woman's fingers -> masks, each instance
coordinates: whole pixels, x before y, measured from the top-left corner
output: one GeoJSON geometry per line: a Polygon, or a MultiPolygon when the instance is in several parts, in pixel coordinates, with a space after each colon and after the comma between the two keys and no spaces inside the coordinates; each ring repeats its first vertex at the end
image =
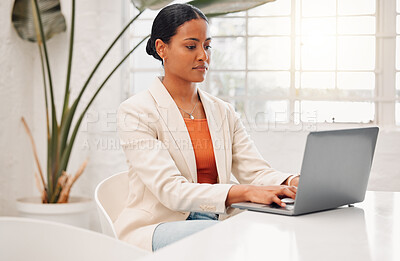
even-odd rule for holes
{"type": "Polygon", "coordinates": [[[284,207],[287,205],[283,202],[282,202],[280,198],[285,198],[289,197],[290,198],[295,199],[297,191],[297,188],[293,186],[251,186],[252,189],[250,195],[250,201],[255,203],[268,204],[276,203],[280,206],[284,207]]]}
{"type": "Polygon", "coordinates": [[[290,186],[287,188],[295,193],[297,193],[297,187],[295,186],[290,186]]]}
{"type": "Polygon", "coordinates": [[[283,202],[281,200],[278,196],[290,197],[291,198],[295,199],[296,195],[297,189],[296,187],[292,187],[284,186],[286,187],[282,187],[282,189],[277,193],[276,193],[272,199],[273,202],[281,206],[282,207],[286,207],[286,204],[283,202]]]}
{"type": "Polygon", "coordinates": [[[276,194],[272,199],[272,201],[282,207],[285,207],[286,205],[285,203],[280,200],[280,199],[276,194]]]}
{"type": "Polygon", "coordinates": [[[297,188],[295,187],[284,187],[281,192],[281,196],[284,196],[289,197],[293,199],[295,199],[297,191],[297,188]]]}

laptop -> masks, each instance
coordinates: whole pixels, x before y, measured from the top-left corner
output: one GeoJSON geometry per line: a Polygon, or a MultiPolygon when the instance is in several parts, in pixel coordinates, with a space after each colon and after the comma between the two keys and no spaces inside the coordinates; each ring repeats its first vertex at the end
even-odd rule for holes
{"type": "Polygon", "coordinates": [[[235,208],[293,216],[331,209],[346,205],[350,205],[364,200],[377,139],[379,127],[370,127],[368,128],[363,128],[310,132],[308,135],[301,170],[298,188],[294,204],[286,204],[286,207],[281,207],[274,203],[269,205],[245,202],[230,205],[235,208]]]}

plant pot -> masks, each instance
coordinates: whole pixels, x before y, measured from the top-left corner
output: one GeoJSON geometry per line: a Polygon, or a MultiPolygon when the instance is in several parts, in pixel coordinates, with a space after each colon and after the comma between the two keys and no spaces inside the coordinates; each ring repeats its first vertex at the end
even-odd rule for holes
{"type": "Polygon", "coordinates": [[[23,217],[45,220],[67,224],[87,229],[90,229],[90,222],[91,212],[94,208],[92,200],[87,198],[77,197],[70,197],[69,203],[59,204],[45,204],[41,203],[41,199],[38,197],[29,197],[25,198],[17,199],[17,203],[16,206],[20,216],[23,217]]]}

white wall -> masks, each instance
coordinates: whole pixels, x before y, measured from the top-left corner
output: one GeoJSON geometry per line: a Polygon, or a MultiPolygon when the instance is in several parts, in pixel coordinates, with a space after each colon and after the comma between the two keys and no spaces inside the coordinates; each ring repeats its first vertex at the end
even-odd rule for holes
{"type": "MultiPolygon", "coordinates": [[[[15,198],[40,194],[34,185],[33,175],[36,170],[29,141],[20,121],[20,117],[24,116],[32,130],[39,151],[42,168],[46,167],[45,156],[46,142],[43,86],[37,45],[20,39],[11,24],[11,13],[14,0],[0,1],[0,22],[2,26],[0,33],[0,107],[0,138],[2,150],[0,156],[0,215],[16,215],[15,198]]],[[[75,144],[67,171],[73,175],[85,158],[89,158],[89,162],[84,173],[73,188],[71,194],[93,197],[94,189],[98,182],[116,172],[126,169],[125,159],[122,152],[113,146],[96,146],[99,140],[116,140],[115,125],[112,118],[121,100],[121,74],[117,72],[108,82],[90,109],[88,115],[88,120],[83,121],[78,139],[75,144]]],[[[75,42],[72,73],[72,98],[75,98],[81,87],[98,60],[122,28],[122,1],[92,0],[76,1],[76,23],[75,42]]],[[[67,33],[56,35],[48,43],[57,107],[60,113],[65,84],[71,9],[71,0],[61,0],[62,10],[67,20],[67,33]]],[[[121,58],[121,45],[117,44],[109,55],[89,86],[88,94],[93,93],[121,58]]],[[[83,99],[84,103],[89,102],[90,95],[85,95],[83,99]]]]}
{"type": "MultiPolygon", "coordinates": [[[[22,196],[39,195],[34,185],[33,174],[36,169],[34,164],[29,141],[20,122],[21,115],[26,118],[33,131],[40,154],[42,166],[45,166],[45,129],[43,91],[37,45],[20,40],[10,22],[10,17],[13,0],[0,1],[0,23],[2,27],[0,34],[0,142],[1,146],[0,159],[0,215],[16,215],[15,199],[22,196]]],[[[116,73],[105,87],[88,114],[75,145],[67,172],[74,173],[85,158],[89,156],[89,163],[83,175],[72,189],[72,195],[93,196],[94,188],[98,182],[114,173],[127,168],[125,157],[115,142],[117,141],[115,130],[115,112],[121,100],[121,73],[116,73]]],[[[122,1],[93,0],[77,1],[75,47],[72,84],[72,96],[75,97],[95,63],[122,27],[121,23],[122,1]]],[[[250,132],[263,156],[277,169],[296,172],[300,170],[305,141],[307,132],[271,131],[250,132]]],[[[378,190],[400,190],[400,132],[382,130],[379,136],[369,189],[378,190]]],[[[57,95],[57,103],[60,107],[65,83],[68,35],[64,32],[50,40],[49,45],[54,82],[57,95]]],[[[96,88],[121,57],[121,47],[117,45],[90,85],[91,93],[96,88]]],[[[62,9],[67,20],[69,32],[70,0],[62,0],[62,9]]],[[[98,229],[97,224],[93,224],[93,229],[98,229]]],[[[88,101],[89,96],[85,96],[84,101],[88,101]]]]}
{"type": "Polygon", "coordinates": [[[28,140],[20,120],[22,115],[32,124],[33,95],[35,86],[32,85],[33,52],[36,50],[34,45],[28,44],[20,39],[11,25],[11,18],[12,0],[0,1],[0,22],[1,26],[0,35],[0,130],[0,146],[1,150],[0,159],[0,215],[13,213],[14,205],[14,199],[19,195],[30,192],[33,178],[33,159],[28,140]]]}

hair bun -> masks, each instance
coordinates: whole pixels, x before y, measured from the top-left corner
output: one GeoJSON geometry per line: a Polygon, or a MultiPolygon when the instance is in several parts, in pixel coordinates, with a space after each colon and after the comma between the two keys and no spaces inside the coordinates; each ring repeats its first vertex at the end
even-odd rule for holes
{"type": "Polygon", "coordinates": [[[147,42],[146,49],[147,54],[154,56],[155,49],[154,46],[154,42],[151,37],[150,37],[147,42]]]}
{"type": "Polygon", "coordinates": [[[153,39],[150,37],[147,42],[146,49],[147,54],[150,55],[159,60],[162,61],[162,59],[158,54],[155,47],[155,43],[154,39],[153,39]]]}

